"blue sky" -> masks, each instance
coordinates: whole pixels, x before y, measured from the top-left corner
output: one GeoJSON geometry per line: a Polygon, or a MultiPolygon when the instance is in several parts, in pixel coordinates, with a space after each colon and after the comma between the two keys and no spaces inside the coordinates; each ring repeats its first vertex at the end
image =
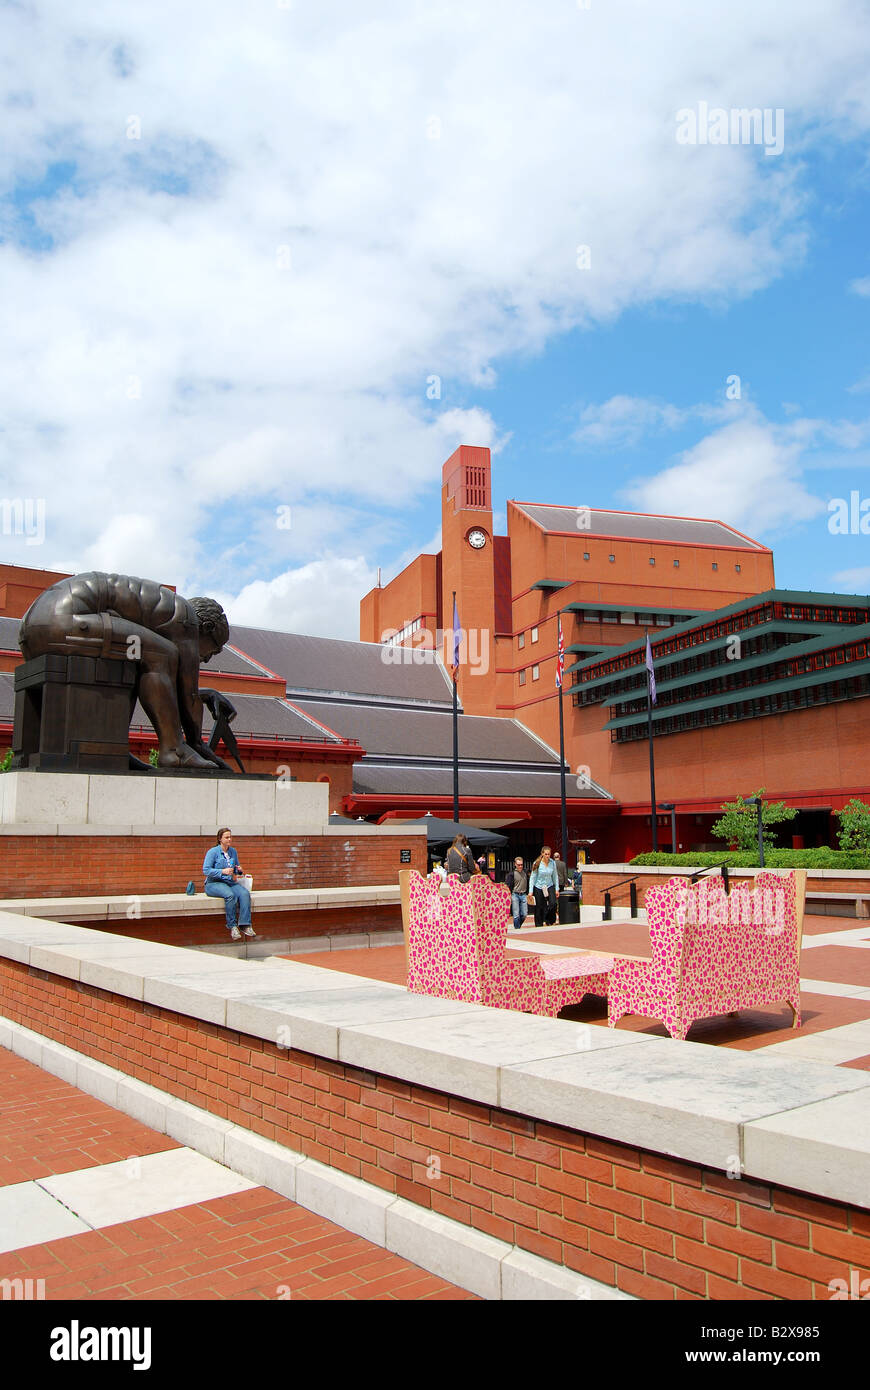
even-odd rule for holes
{"type": "Polygon", "coordinates": [[[243,14],[228,0],[126,10],[87,0],[67,14],[39,1],[0,3],[0,58],[6,138],[0,157],[0,477],[5,498],[36,498],[44,506],[44,536],[0,535],[2,559],[52,568],[129,570],[220,597],[234,621],[355,637],[360,595],[438,541],[441,462],[462,442],[492,446],[496,512],[508,497],[720,517],[773,547],[781,587],[870,591],[870,537],[830,533],[829,499],[870,494],[869,12],[854,0],[793,0],[786,30],[778,0],[741,0],[713,11],[684,0],[591,2],[589,10],[558,0],[534,7],[369,4],[265,5],[243,14]],[[676,139],[679,111],[709,108],[783,111],[783,152],[769,155],[761,143],[686,145],[676,139]],[[730,376],[740,376],[740,399],[725,397],[730,376]],[[440,399],[425,394],[432,375],[441,377],[440,399]]]}

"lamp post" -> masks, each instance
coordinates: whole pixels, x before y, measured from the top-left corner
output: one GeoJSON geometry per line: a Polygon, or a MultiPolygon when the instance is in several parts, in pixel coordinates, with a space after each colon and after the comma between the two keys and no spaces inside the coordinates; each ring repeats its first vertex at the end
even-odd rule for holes
{"type": "Polygon", "coordinates": [[[676,808],[675,803],[659,803],[658,809],[670,812],[671,816],[671,830],[672,852],[675,856],[677,852],[676,825],[676,808]]]}
{"type": "Polygon", "coordinates": [[[759,863],[761,868],[765,867],[762,817],[763,809],[763,803],[761,797],[752,797],[748,798],[744,798],[744,805],[757,807],[757,823],[759,855],[759,863]]]}

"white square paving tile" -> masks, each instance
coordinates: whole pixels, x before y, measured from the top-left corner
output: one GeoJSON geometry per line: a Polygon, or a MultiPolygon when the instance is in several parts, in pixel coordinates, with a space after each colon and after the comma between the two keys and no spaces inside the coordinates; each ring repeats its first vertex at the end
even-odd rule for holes
{"type": "Polygon", "coordinates": [[[179,1148],[41,1179],[39,1185],[94,1229],[133,1220],[247,1190],[258,1185],[190,1149],[179,1148]]]}
{"type": "Polygon", "coordinates": [[[15,1250],[88,1231],[91,1227],[33,1181],[0,1187],[0,1253],[15,1250]]]}

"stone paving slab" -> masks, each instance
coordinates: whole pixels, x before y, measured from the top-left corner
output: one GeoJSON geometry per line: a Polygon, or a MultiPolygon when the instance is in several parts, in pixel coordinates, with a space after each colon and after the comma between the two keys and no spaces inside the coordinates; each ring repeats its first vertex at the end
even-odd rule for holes
{"type": "Polygon", "coordinates": [[[46,1242],[89,1231],[89,1224],[73,1213],[35,1182],[8,1185],[0,1190],[0,1252],[15,1250],[24,1245],[46,1242]]]}

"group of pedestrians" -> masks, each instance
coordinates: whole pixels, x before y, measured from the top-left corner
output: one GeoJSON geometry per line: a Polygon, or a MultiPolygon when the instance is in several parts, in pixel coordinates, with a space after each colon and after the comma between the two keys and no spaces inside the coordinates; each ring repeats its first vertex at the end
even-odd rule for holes
{"type": "MultiPolygon", "coordinates": [[[[533,897],[535,926],[552,925],[556,920],[558,895],[568,884],[569,877],[567,866],[558,853],[546,844],[532,866],[531,872],[527,874],[522,857],[516,857],[512,869],[507,873],[505,881],[511,894],[511,912],[515,929],[521,928],[528,913],[529,898],[533,897]]],[[[443,863],[436,862],[434,869],[444,879],[455,874],[463,884],[482,871],[464,835],[457,835],[451,845],[443,863]]],[[[580,888],[582,880],[579,869],[571,876],[572,885],[580,888]]]]}

